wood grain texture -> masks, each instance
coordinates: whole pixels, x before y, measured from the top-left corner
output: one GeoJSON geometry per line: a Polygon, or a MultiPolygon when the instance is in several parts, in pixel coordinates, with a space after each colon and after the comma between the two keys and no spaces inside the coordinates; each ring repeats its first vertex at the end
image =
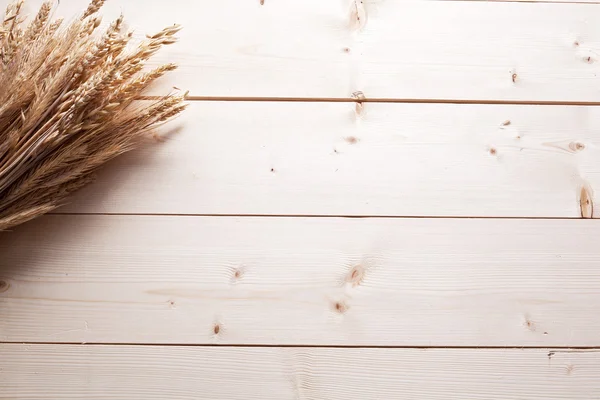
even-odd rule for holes
{"type": "Polygon", "coordinates": [[[154,141],[143,149],[125,156],[102,171],[97,182],[80,192],[62,212],[107,213],[334,215],[533,217],[571,217],[592,216],[596,190],[600,187],[600,108],[591,107],[423,104],[382,104],[259,102],[193,102],[182,118],[169,126],[163,144],[154,141]]]}
{"type": "MultiPolygon", "coordinates": [[[[487,2],[516,2],[537,3],[552,3],[575,4],[596,4],[600,3],[600,0],[421,0],[424,1],[464,1],[487,2]]],[[[419,1],[415,0],[413,1],[419,1]]]]}
{"type": "Polygon", "coordinates": [[[597,377],[600,373],[600,354],[592,351],[553,351],[549,349],[521,350],[452,349],[420,350],[416,349],[232,348],[129,346],[73,346],[0,344],[0,379],[4,384],[0,398],[33,400],[74,398],[99,399],[160,399],[193,400],[202,399],[245,400],[249,399],[272,400],[356,400],[368,398],[444,400],[504,399],[594,399],[600,395],[597,377]]]}
{"type": "Polygon", "coordinates": [[[467,346],[599,346],[597,307],[600,301],[600,256],[597,251],[600,224],[587,220],[403,219],[79,216],[48,216],[0,237],[0,341],[41,342],[312,345],[467,346]]]}
{"type": "MultiPolygon", "coordinates": [[[[282,0],[261,2],[257,0],[171,0],[113,0],[106,3],[106,23],[122,11],[139,38],[172,23],[180,23],[185,27],[179,44],[165,50],[155,59],[154,63],[177,62],[182,67],[157,87],[155,93],[166,93],[174,84],[196,96],[229,96],[332,98],[350,98],[353,92],[362,91],[366,98],[405,99],[442,99],[526,101],[598,101],[598,73],[600,69],[600,25],[594,22],[600,20],[600,7],[592,4],[577,4],[465,1],[282,0]]],[[[87,0],[62,0],[58,14],[70,16],[82,10],[87,0]]]]}

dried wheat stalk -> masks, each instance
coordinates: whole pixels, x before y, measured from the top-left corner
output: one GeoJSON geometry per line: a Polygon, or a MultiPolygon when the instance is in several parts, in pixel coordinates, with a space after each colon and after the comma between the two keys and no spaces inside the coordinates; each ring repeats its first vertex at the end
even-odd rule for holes
{"type": "Polygon", "coordinates": [[[60,20],[50,21],[54,1],[45,1],[36,17],[26,24],[21,14],[24,0],[18,0],[9,5],[0,27],[0,230],[4,230],[48,212],[61,205],[68,195],[90,181],[94,172],[107,161],[131,149],[141,137],[184,110],[184,95],[171,95],[149,102],[135,101],[151,83],[164,74],[174,69],[175,65],[169,64],[144,73],[144,65],[162,46],[174,43],[180,26],[173,26],[147,38],[141,45],[131,46],[132,32],[124,32],[122,15],[101,34],[96,33],[101,21],[98,13],[105,0],[93,0],[81,16],[66,26],[60,20]]]}

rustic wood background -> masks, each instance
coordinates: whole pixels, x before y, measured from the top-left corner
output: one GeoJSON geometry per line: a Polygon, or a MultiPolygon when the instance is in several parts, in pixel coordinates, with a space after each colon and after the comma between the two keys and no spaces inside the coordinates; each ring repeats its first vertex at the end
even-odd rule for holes
{"type": "MultiPolygon", "coordinates": [[[[180,42],[160,54],[153,62],[175,61],[181,68],[160,82],[151,94],[163,94],[175,87],[190,91],[190,110],[138,150],[110,164],[92,184],[56,213],[0,235],[0,399],[221,399],[225,400],[492,399],[600,399],[600,223],[600,204],[594,208],[600,177],[600,1],[299,0],[108,0],[103,13],[106,25],[122,11],[138,38],[175,22],[184,25],[180,42]]],[[[57,13],[70,19],[87,5],[87,0],[61,0],[57,13]]],[[[42,0],[28,0],[27,9],[33,12],[42,0]]]]}

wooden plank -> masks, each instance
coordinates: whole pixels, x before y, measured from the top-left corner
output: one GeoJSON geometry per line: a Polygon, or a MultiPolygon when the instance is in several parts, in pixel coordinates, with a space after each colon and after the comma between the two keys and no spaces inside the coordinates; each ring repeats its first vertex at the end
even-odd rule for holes
{"type": "Polygon", "coordinates": [[[474,1],[497,2],[516,2],[539,3],[562,3],[583,4],[596,4],[600,3],[600,1],[596,0],[426,0],[429,1],[474,1]]]}
{"type": "MultiPolygon", "coordinates": [[[[164,93],[174,85],[189,90],[193,96],[341,98],[350,98],[353,92],[362,91],[366,98],[405,99],[442,99],[526,101],[598,101],[598,73],[600,69],[600,25],[593,22],[600,19],[600,7],[592,4],[574,4],[470,1],[417,1],[345,0],[339,1],[305,0],[249,1],[231,0],[171,0],[129,0],[106,2],[106,22],[122,11],[139,38],[172,23],[180,23],[185,27],[179,44],[161,53],[155,63],[173,61],[181,65],[179,72],[164,80],[154,93],[164,93]]],[[[58,14],[70,16],[83,9],[86,0],[62,0],[58,14]]]]}
{"type": "Polygon", "coordinates": [[[600,3],[600,1],[596,0],[426,0],[429,1],[474,1],[497,2],[516,2],[539,3],[563,3],[568,4],[566,3],[577,4],[596,4],[600,3]]]}
{"type": "Polygon", "coordinates": [[[563,3],[568,4],[566,3],[579,4],[596,4],[600,3],[600,1],[596,0],[426,0],[429,1],[470,1],[501,2],[515,2],[538,3],[563,3]]]}
{"type": "Polygon", "coordinates": [[[600,255],[597,251],[600,224],[582,220],[415,219],[283,218],[87,216],[49,216],[0,236],[0,342],[39,342],[335,345],[446,346],[599,346],[600,255]]]}
{"type": "Polygon", "coordinates": [[[595,107],[364,103],[358,107],[351,103],[240,102],[194,102],[182,118],[167,127],[169,132],[164,143],[154,141],[148,146],[118,160],[101,173],[98,181],[80,193],[62,212],[109,213],[338,215],[557,217],[593,216],[594,190],[600,187],[600,109],[595,107]],[[590,199],[590,207],[580,202],[583,188],[586,199],[590,199]]]}
{"type": "Polygon", "coordinates": [[[346,400],[371,398],[444,400],[497,399],[596,399],[600,394],[597,377],[600,373],[600,354],[595,351],[574,351],[543,349],[520,350],[516,349],[392,349],[266,348],[113,346],[38,345],[0,345],[0,379],[3,383],[2,398],[31,400],[69,398],[136,399],[173,399],[280,400],[311,399],[346,400]]]}

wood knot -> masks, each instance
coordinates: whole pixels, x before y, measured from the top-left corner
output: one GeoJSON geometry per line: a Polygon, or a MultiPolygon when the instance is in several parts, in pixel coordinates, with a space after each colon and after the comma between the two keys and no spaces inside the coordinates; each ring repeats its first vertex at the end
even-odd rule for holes
{"type": "Polygon", "coordinates": [[[361,115],[363,114],[364,108],[364,101],[367,99],[362,91],[356,91],[352,93],[352,97],[356,102],[355,109],[356,115],[360,116],[361,115]]]}
{"type": "Polygon", "coordinates": [[[533,327],[533,322],[529,320],[526,321],[526,326],[530,329],[534,328],[533,327]]]}
{"type": "Polygon", "coordinates": [[[566,367],[566,373],[567,375],[571,375],[575,368],[576,367],[572,364],[568,364],[566,367]]]}
{"type": "Polygon", "coordinates": [[[234,283],[242,278],[244,275],[245,270],[243,266],[242,267],[234,268],[233,271],[231,279],[232,282],[234,283]]]}
{"type": "Polygon", "coordinates": [[[593,203],[591,194],[587,187],[583,186],[580,192],[580,209],[582,218],[593,218],[593,203]]]}
{"type": "Polygon", "coordinates": [[[364,103],[362,102],[356,102],[355,108],[355,112],[357,116],[361,116],[363,114],[364,110],[364,103]]]}
{"type": "Polygon", "coordinates": [[[365,100],[366,98],[363,92],[361,91],[356,91],[352,93],[352,98],[358,102],[361,102],[365,100]]]}
{"type": "Polygon", "coordinates": [[[221,327],[217,322],[213,327],[213,331],[214,335],[218,335],[221,331],[221,327]]]}
{"type": "Polygon", "coordinates": [[[502,124],[502,126],[507,126],[511,125],[511,121],[509,120],[505,120],[502,124]]]}
{"type": "Polygon", "coordinates": [[[3,280],[0,280],[0,293],[6,292],[9,288],[10,286],[8,282],[3,280]]]}
{"type": "Polygon", "coordinates": [[[492,147],[492,148],[489,149],[489,154],[493,156],[497,155],[497,151],[496,149],[492,147]]]}
{"type": "Polygon", "coordinates": [[[533,321],[528,317],[526,317],[524,324],[527,328],[529,330],[533,332],[536,331],[536,325],[534,321],[533,321]]]}
{"type": "Polygon", "coordinates": [[[352,136],[350,136],[345,138],[345,141],[350,144],[355,144],[359,141],[356,137],[352,136]]]}
{"type": "Polygon", "coordinates": [[[265,1],[266,0],[260,0],[260,4],[261,6],[264,5],[265,1]]]}
{"type": "Polygon", "coordinates": [[[574,152],[581,151],[585,149],[585,145],[583,143],[577,142],[570,142],[568,146],[570,150],[574,152]]]}
{"type": "Polygon", "coordinates": [[[344,53],[350,53],[351,51],[352,50],[348,47],[344,47],[343,50],[344,53]]]}
{"type": "Polygon", "coordinates": [[[512,82],[515,83],[517,82],[518,76],[516,72],[513,72],[511,76],[512,82]]]}
{"type": "Polygon", "coordinates": [[[359,285],[363,282],[365,275],[365,268],[361,265],[355,265],[355,266],[351,268],[347,275],[346,280],[346,282],[352,284],[353,288],[359,285]]]}
{"type": "Polygon", "coordinates": [[[367,19],[367,15],[365,6],[363,0],[352,0],[350,7],[350,28],[360,30],[366,25],[367,19]]]}
{"type": "Polygon", "coordinates": [[[334,308],[336,311],[337,312],[341,314],[345,313],[348,309],[349,307],[342,301],[338,301],[334,303],[334,308]]]}

